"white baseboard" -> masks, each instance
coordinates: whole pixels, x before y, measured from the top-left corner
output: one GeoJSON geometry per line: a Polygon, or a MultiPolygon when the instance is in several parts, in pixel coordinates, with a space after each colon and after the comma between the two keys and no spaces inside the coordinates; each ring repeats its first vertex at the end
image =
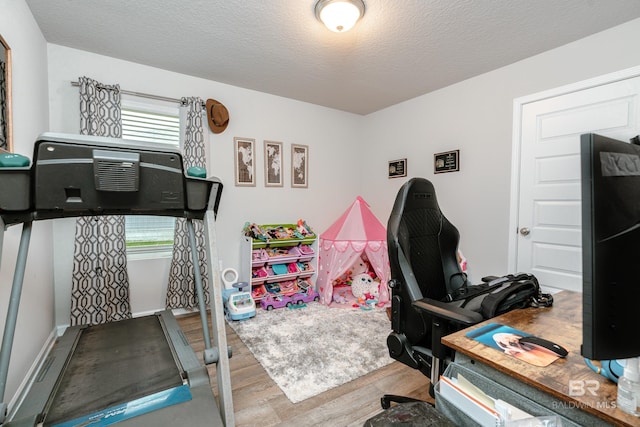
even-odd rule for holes
{"type": "Polygon", "coordinates": [[[16,392],[9,402],[9,417],[13,416],[13,412],[19,407],[25,397],[31,386],[33,378],[38,372],[54,344],[57,337],[58,328],[54,328],[49,335],[21,383],[16,392]]]}

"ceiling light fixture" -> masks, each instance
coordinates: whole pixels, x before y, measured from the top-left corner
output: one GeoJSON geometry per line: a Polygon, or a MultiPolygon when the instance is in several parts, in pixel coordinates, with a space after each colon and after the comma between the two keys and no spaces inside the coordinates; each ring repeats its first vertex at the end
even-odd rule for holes
{"type": "Polygon", "coordinates": [[[330,30],[336,32],[345,32],[352,28],[359,19],[364,15],[365,7],[363,0],[320,0],[316,3],[315,10],[315,16],[330,30]]]}

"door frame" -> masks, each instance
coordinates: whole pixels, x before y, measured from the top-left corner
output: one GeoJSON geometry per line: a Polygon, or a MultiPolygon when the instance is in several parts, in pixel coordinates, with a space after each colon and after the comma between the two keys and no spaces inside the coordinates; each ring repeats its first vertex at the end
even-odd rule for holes
{"type": "Polygon", "coordinates": [[[574,83],[514,99],[513,114],[512,152],[511,173],[510,207],[508,253],[508,271],[515,271],[517,266],[518,246],[518,224],[520,200],[520,174],[522,133],[522,115],[524,106],[531,103],[588,89],[640,76],[640,66],[634,67],[588,79],[574,83]]]}

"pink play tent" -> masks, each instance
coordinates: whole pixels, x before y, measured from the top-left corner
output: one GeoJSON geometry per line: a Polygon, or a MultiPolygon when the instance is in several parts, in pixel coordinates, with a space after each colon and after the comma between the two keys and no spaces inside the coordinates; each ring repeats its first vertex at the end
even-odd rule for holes
{"type": "Polygon", "coordinates": [[[355,262],[360,258],[361,254],[365,254],[376,276],[380,279],[379,296],[379,303],[387,303],[389,299],[389,290],[387,285],[390,275],[386,238],[386,229],[370,210],[368,205],[359,195],[352,205],[325,232],[320,235],[319,244],[319,269],[317,279],[317,285],[320,295],[320,301],[327,306],[332,302],[334,281],[348,271],[355,262]]]}

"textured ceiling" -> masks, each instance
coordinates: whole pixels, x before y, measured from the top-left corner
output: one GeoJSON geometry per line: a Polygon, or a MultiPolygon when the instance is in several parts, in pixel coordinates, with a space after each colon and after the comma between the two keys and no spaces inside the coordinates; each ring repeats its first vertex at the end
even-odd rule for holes
{"type": "Polygon", "coordinates": [[[332,33],[315,19],[313,0],[26,0],[48,42],[272,94],[360,114],[367,114],[565,44],[625,22],[640,17],[640,0],[365,0],[366,14],[349,33],[332,33]]]}

